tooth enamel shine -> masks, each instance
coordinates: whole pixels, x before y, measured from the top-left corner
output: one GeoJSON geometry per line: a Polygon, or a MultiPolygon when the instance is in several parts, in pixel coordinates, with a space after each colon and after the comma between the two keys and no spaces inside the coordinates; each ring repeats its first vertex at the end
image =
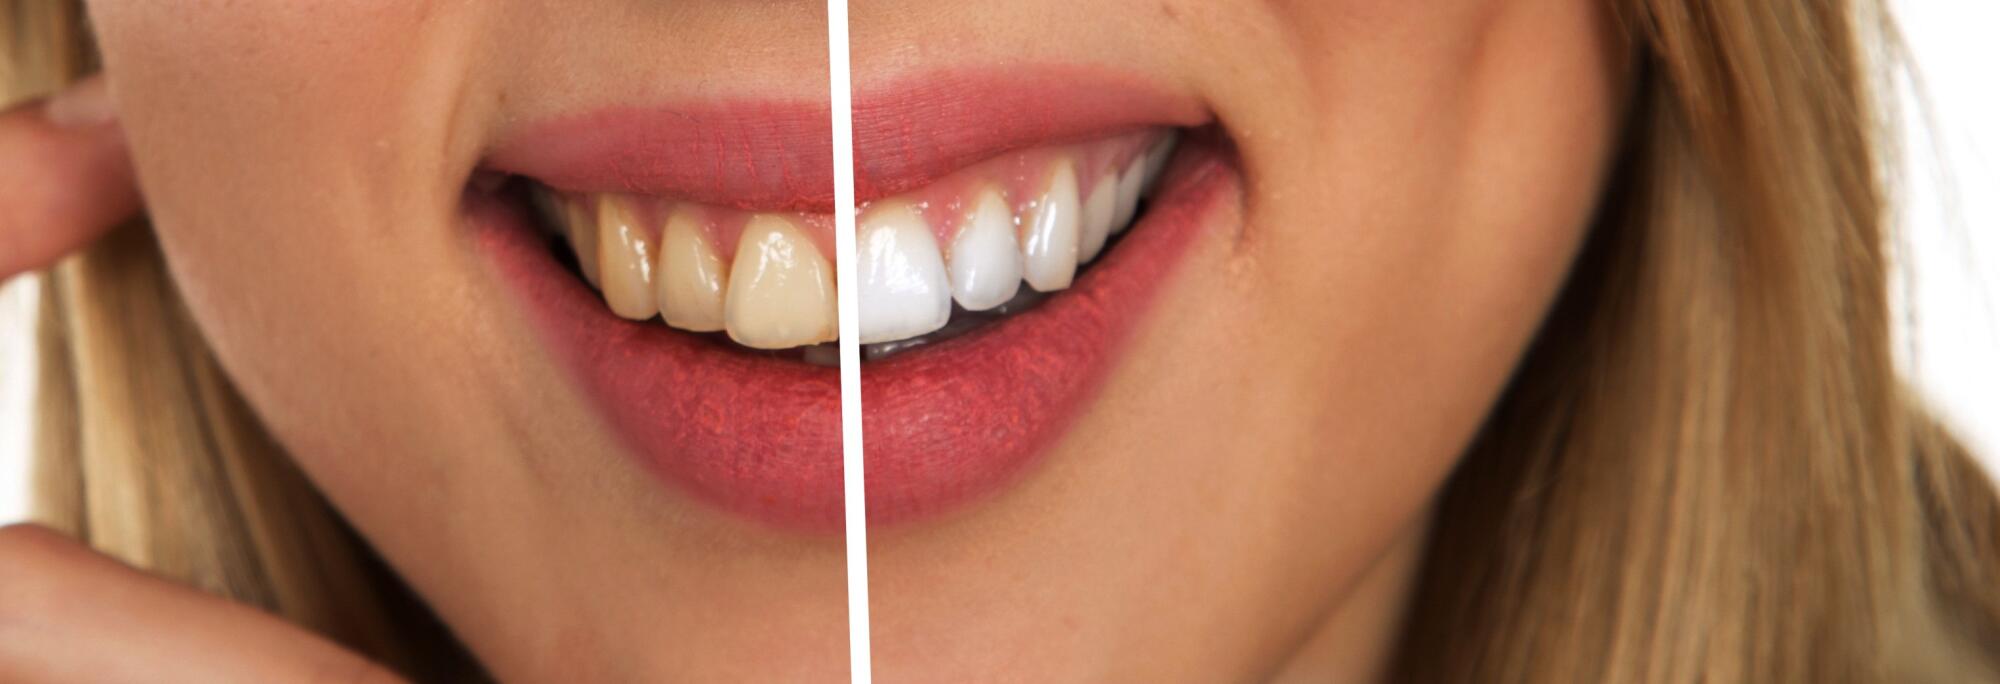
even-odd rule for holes
{"type": "Polygon", "coordinates": [[[683,207],[677,207],[670,213],[662,232],[656,293],[662,318],[670,326],[697,332],[712,332],[725,330],[724,293],[728,278],[727,266],[713,248],[693,211],[683,207]]]}
{"type": "Polygon", "coordinates": [[[1080,214],[1081,205],[1076,170],[1071,160],[1061,160],[1054,165],[1042,190],[1030,211],[1022,242],[1025,278],[1029,285],[1039,291],[1050,292],[1067,288],[1074,278],[1079,250],[1080,214]]]}
{"type": "Polygon", "coordinates": [[[748,220],[740,238],[726,294],[725,324],[730,338],[742,345],[760,349],[782,349],[834,340],[837,334],[835,291],[832,269],[806,234],[786,216],[759,213],[748,220]]]}
{"type": "Polygon", "coordinates": [[[870,208],[858,220],[859,310],[860,342],[868,344],[919,336],[942,328],[950,317],[951,296],[945,266],[928,223],[908,203],[888,202],[870,208]]]}
{"type": "Polygon", "coordinates": [[[981,191],[962,228],[952,241],[949,258],[949,274],[954,296],[960,306],[971,311],[984,311],[1003,304],[1015,296],[1021,284],[1022,262],[1012,211],[997,189],[989,187],[981,191]]]}
{"type": "Polygon", "coordinates": [[[623,199],[608,194],[600,197],[598,208],[598,264],[601,274],[601,290],[610,309],[621,317],[633,320],[651,319],[658,311],[652,280],[654,263],[653,244],[645,228],[623,199]]]}
{"type": "MultiPolygon", "coordinates": [[[[1130,228],[1143,198],[1152,193],[1177,141],[1172,132],[1146,131],[1083,144],[1066,144],[1008,153],[896,196],[874,201],[857,219],[860,342],[886,354],[932,342],[973,327],[979,319],[953,323],[954,302],[967,311],[1014,313],[1040,297],[1021,288],[1047,293],[1072,287],[1079,269],[1102,256],[1112,236],[1130,228]]],[[[670,197],[648,197],[615,192],[567,194],[537,185],[529,196],[539,214],[569,240],[584,278],[599,289],[608,310],[625,319],[644,320],[657,316],[671,327],[696,332],[722,331],[742,346],[775,350],[813,347],[837,337],[833,268],[817,246],[826,217],[701,205],[670,197]]]]}

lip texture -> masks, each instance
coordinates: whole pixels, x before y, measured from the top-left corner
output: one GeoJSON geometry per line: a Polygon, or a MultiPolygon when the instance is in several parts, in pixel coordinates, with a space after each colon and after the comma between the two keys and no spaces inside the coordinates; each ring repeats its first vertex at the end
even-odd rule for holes
{"type": "MultiPolygon", "coordinates": [[[[1070,288],[1030,310],[958,337],[863,366],[862,384],[870,524],[891,524],[938,513],[1000,489],[1059,438],[1101,384],[1137,321],[1215,207],[1241,190],[1225,144],[1196,135],[1184,141],[1144,216],[1070,288]]],[[[477,243],[524,305],[526,318],[646,468],[720,508],[779,526],[813,532],[836,531],[843,517],[838,378],[835,370],[740,350],[652,322],[629,322],[608,312],[599,296],[559,264],[521,207],[503,196],[469,190],[465,209],[477,243]]],[[[689,116],[631,109],[611,110],[541,125],[497,148],[488,166],[568,189],[648,192],[755,208],[811,208],[829,203],[832,163],[807,170],[826,150],[827,135],[811,140],[811,106],[738,105],[689,116]]],[[[1147,127],[1201,123],[1199,108],[1124,80],[1054,70],[993,80],[959,76],[857,102],[857,163],[873,197],[913,188],[960,167],[1011,149],[1147,127]],[[997,108],[972,106],[981,100],[1007,100],[997,108]]]]}
{"type": "MultiPolygon", "coordinates": [[[[830,113],[825,101],[738,102],[657,108],[615,107],[531,124],[496,147],[486,160],[489,169],[528,176],[565,191],[620,191],[677,198],[735,208],[831,213],[833,186],[830,113]]],[[[858,203],[916,188],[970,164],[1014,149],[1131,131],[1150,126],[1198,126],[1207,121],[1199,105],[1119,75],[1087,69],[1050,68],[960,73],[894,82],[855,98],[853,119],[858,203]]]]}

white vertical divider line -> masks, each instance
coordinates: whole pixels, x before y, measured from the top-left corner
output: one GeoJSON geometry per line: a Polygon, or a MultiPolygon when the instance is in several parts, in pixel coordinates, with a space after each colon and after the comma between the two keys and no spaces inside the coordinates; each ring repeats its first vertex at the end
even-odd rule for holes
{"type": "Polygon", "coordinates": [[[834,179],[834,207],[838,314],[845,533],[850,679],[856,684],[872,684],[872,667],[862,412],[856,262],[856,228],[848,16],[846,0],[827,0],[834,179]]]}

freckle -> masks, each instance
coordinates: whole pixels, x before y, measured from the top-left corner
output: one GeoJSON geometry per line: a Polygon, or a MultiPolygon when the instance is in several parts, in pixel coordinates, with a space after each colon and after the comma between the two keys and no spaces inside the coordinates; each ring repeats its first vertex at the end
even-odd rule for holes
{"type": "Polygon", "coordinates": [[[1178,11],[1172,2],[1162,2],[1160,7],[1164,16],[1171,21],[1178,21],[1178,11]]]}

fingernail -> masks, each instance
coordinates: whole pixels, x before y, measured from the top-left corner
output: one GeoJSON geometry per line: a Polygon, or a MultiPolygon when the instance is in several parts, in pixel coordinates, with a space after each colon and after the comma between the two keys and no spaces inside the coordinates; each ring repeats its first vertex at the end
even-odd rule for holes
{"type": "Polygon", "coordinates": [[[93,77],[75,84],[51,97],[45,105],[45,115],[50,122],[58,126],[72,128],[92,127],[110,123],[117,116],[106,81],[100,77],[93,77]]]}

